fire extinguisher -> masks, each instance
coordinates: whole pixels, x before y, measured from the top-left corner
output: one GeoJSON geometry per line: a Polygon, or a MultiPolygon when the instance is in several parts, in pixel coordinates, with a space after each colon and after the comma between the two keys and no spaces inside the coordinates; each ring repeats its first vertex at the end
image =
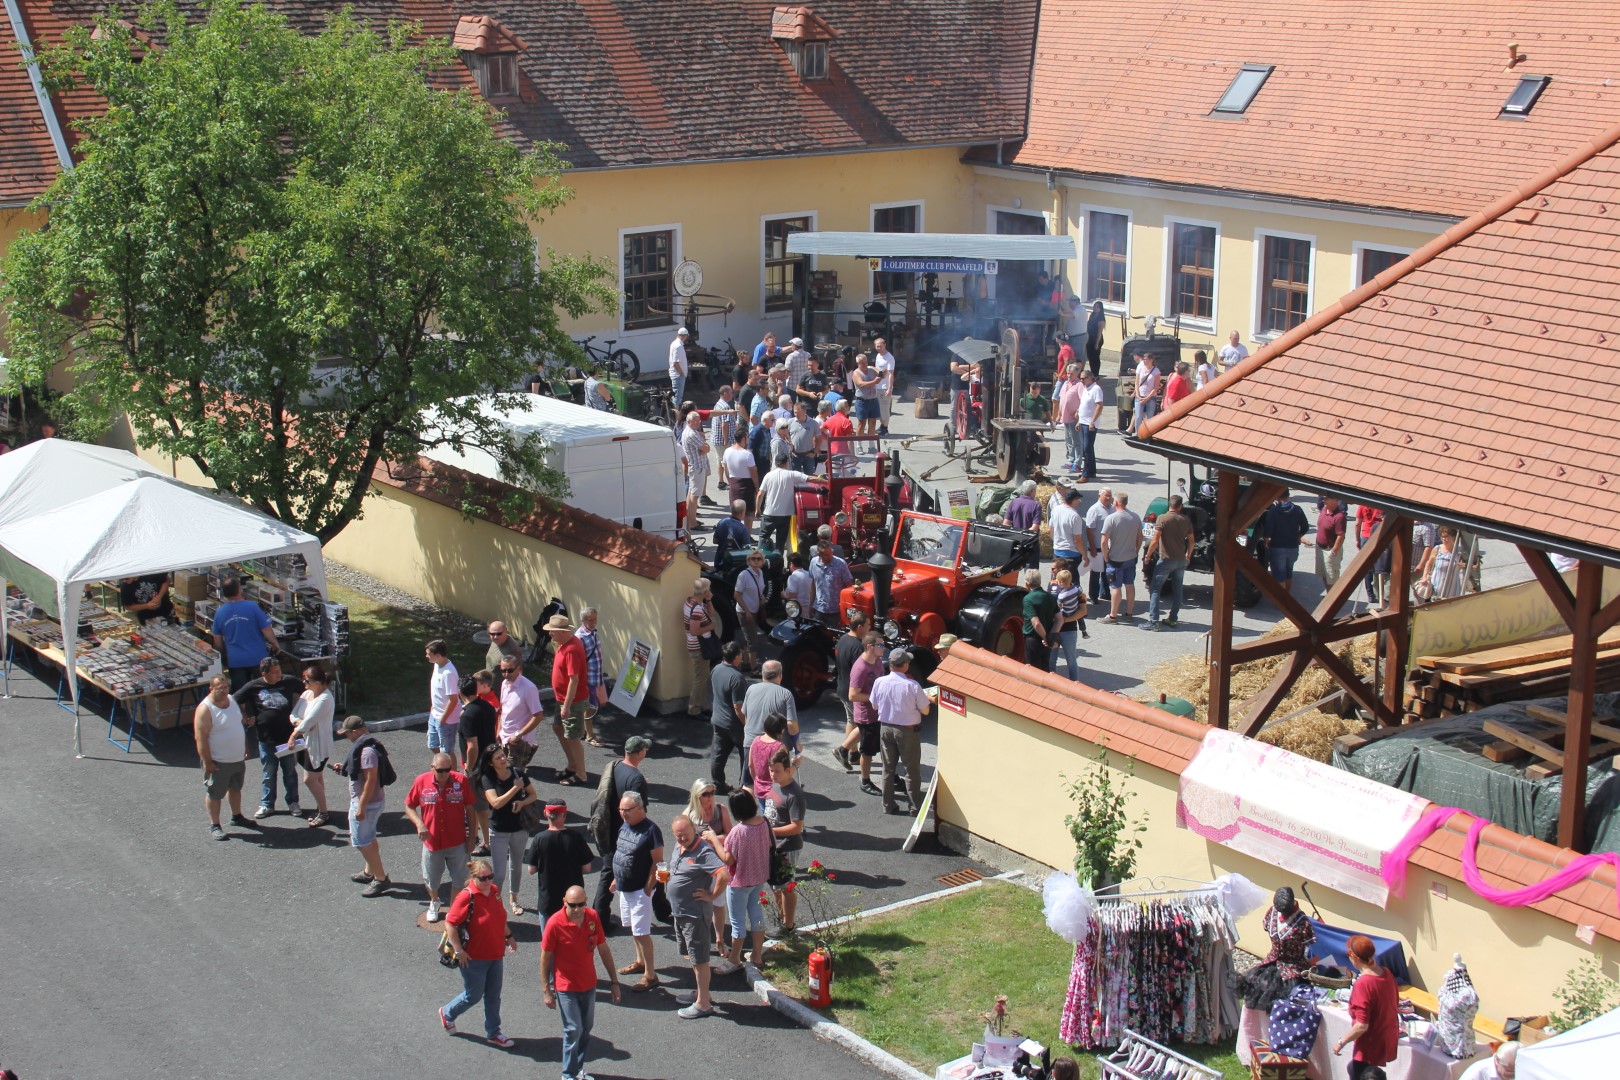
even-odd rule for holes
{"type": "Polygon", "coordinates": [[[832,1003],[831,988],[833,977],[832,955],[825,947],[818,947],[809,955],[808,978],[808,985],[810,996],[809,1004],[816,1008],[826,1008],[832,1003]]]}

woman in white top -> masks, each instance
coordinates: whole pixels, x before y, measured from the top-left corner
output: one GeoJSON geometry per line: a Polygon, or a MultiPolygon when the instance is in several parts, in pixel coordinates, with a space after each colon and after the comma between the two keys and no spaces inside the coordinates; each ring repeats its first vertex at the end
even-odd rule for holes
{"type": "MultiPolygon", "coordinates": [[[[721,837],[726,836],[733,824],[725,804],[717,797],[717,787],[712,779],[698,779],[691,785],[689,804],[684,812],[701,836],[706,829],[721,837]]],[[[729,921],[727,907],[726,890],[719,890],[712,903],[716,949],[722,952],[729,921]]]]}
{"type": "Polygon", "coordinates": [[[290,713],[295,725],[289,741],[306,740],[306,748],[299,753],[298,761],[304,772],[304,783],[314,800],[317,812],[307,819],[310,828],[327,825],[328,813],[324,774],[325,766],[332,753],[335,704],[329,685],[329,677],[320,664],[309,664],[303,671],[305,689],[290,713]]]}
{"type": "Polygon", "coordinates": [[[1215,368],[1210,364],[1206,351],[1199,350],[1194,353],[1195,369],[1195,390],[1201,389],[1215,379],[1215,368]]]}
{"type": "Polygon", "coordinates": [[[1455,528],[1442,525],[1439,529],[1439,544],[1427,547],[1420,565],[1419,581],[1428,583],[1429,600],[1439,600],[1462,596],[1464,583],[1463,566],[1460,559],[1459,534],[1455,528]]]}

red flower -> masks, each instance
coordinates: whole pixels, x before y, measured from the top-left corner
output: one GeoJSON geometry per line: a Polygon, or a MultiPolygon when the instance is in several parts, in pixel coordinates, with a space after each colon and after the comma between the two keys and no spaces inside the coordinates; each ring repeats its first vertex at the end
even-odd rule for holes
{"type": "Polygon", "coordinates": [[[784,888],[784,891],[791,892],[796,890],[797,886],[797,881],[789,881],[784,888]]]}
{"type": "Polygon", "coordinates": [[[769,894],[765,891],[761,890],[758,895],[761,902],[768,902],[769,898],[769,894]]]}
{"type": "Polygon", "coordinates": [[[836,874],[832,873],[828,873],[826,876],[828,881],[836,881],[836,874]]]}
{"type": "Polygon", "coordinates": [[[824,868],[822,864],[817,860],[813,860],[809,865],[812,870],[820,870],[824,868]]]}

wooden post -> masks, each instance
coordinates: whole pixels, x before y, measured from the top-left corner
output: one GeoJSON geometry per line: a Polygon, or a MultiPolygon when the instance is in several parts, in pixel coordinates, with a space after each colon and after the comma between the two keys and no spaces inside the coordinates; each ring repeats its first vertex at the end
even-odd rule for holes
{"type": "Polygon", "coordinates": [[[1217,482],[1217,508],[1215,526],[1215,549],[1213,555],[1213,590],[1210,635],[1210,660],[1207,717],[1210,725],[1226,730],[1230,724],[1231,655],[1234,606],[1237,568],[1233,552],[1236,534],[1240,531],[1233,522],[1238,509],[1239,477],[1230,471],[1220,471],[1217,482]]]}
{"type": "Polygon", "coordinates": [[[1584,850],[1586,790],[1593,714],[1597,637],[1597,615],[1602,604],[1603,564],[1584,559],[1578,565],[1573,609],[1570,682],[1567,711],[1567,733],[1564,743],[1564,763],[1558,837],[1560,846],[1574,850],[1584,850]]]}
{"type": "Polygon", "coordinates": [[[1397,517],[1395,524],[1395,535],[1390,547],[1391,559],[1391,574],[1386,609],[1397,617],[1385,624],[1380,639],[1383,649],[1383,703],[1391,716],[1400,717],[1402,710],[1410,627],[1412,571],[1412,519],[1397,517]]]}

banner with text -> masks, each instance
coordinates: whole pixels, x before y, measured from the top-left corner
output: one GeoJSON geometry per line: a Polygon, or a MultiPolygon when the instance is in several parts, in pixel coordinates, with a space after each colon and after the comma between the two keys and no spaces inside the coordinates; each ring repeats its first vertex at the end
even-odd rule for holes
{"type": "Polygon", "coordinates": [[[874,272],[937,273],[971,273],[995,276],[998,272],[998,260],[940,257],[882,257],[869,259],[869,269],[874,272]]]}
{"type": "MultiPolygon", "coordinates": [[[[1413,666],[1419,656],[1446,655],[1515,643],[1545,634],[1570,632],[1538,581],[1530,581],[1421,606],[1414,611],[1408,662],[1413,666]]],[[[1603,600],[1605,604],[1620,592],[1620,569],[1606,568],[1603,583],[1603,600]]],[[[1575,585],[1574,569],[1561,576],[1572,591],[1575,585]]]]}
{"type": "Polygon", "coordinates": [[[1208,839],[1348,895],[1384,907],[1389,893],[1381,873],[1384,854],[1393,850],[1421,817],[1428,800],[1225,730],[1211,729],[1181,777],[1177,805],[1177,825],[1208,839]]]}

